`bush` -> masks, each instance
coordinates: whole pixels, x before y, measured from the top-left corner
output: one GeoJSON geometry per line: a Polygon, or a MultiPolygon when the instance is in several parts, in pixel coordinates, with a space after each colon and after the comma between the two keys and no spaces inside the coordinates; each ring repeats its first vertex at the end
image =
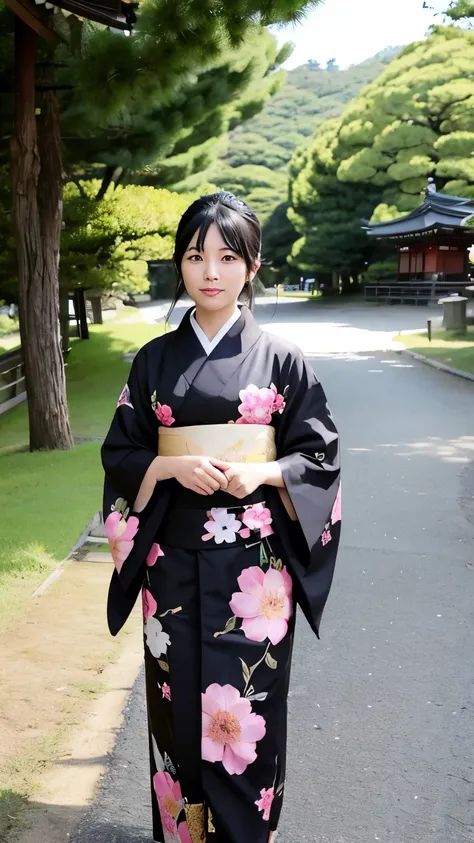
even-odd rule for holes
{"type": "Polygon", "coordinates": [[[379,261],[371,264],[365,272],[363,280],[364,284],[371,284],[388,280],[396,280],[398,273],[398,264],[396,260],[388,260],[384,261],[379,261]]]}

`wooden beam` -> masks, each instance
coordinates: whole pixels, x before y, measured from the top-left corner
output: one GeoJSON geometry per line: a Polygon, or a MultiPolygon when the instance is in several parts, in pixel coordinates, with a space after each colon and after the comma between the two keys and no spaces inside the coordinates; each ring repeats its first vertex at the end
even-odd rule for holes
{"type": "Polygon", "coordinates": [[[13,13],[42,38],[52,44],[57,45],[60,41],[56,34],[41,20],[34,4],[28,0],[5,0],[5,4],[13,13]]]}

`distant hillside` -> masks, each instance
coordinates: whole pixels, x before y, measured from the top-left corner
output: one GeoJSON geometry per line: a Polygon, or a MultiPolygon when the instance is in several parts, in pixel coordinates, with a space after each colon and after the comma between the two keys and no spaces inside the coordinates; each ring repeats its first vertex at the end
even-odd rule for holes
{"type": "Polygon", "coordinates": [[[375,79],[389,62],[401,51],[402,47],[390,47],[361,64],[340,71],[334,64],[328,69],[321,69],[315,61],[288,72],[287,82],[258,115],[231,133],[226,153],[206,171],[196,175],[176,186],[177,190],[198,189],[201,185],[212,184],[235,193],[248,201],[264,223],[287,196],[287,165],[298,147],[308,142],[321,122],[341,114],[346,104],[366,85],[375,79]]]}
{"type": "Polygon", "coordinates": [[[295,149],[312,136],[320,123],[341,113],[345,105],[367,84],[374,80],[391,60],[401,51],[402,47],[389,47],[369,60],[344,70],[335,69],[321,70],[316,63],[304,65],[288,72],[288,80],[278,94],[269,101],[261,113],[231,133],[228,151],[223,160],[233,168],[245,165],[259,165],[268,167],[273,170],[284,168],[292,156],[295,149]]]}

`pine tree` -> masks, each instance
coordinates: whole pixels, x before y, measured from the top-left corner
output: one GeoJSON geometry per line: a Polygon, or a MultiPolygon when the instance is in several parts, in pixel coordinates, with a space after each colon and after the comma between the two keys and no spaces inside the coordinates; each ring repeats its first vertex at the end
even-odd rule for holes
{"type": "Polygon", "coordinates": [[[474,2],[471,0],[453,0],[445,12],[445,15],[453,21],[459,21],[471,23],[470,19],[474,18],[474,2]]]}
{"type": "Polygon", "coordinates": [[[310,147],[296,155],[290,167],[290,206],[288,218],[301,237],[293,245],[289,263],[312,275],[316,272],[327,274],[335,272],[343,277],[343,286],[350,286],[350,279],[355,282],[365,266],[372,258],[374,246],[360,226],[360,218],[370,215],[381,194],[381,188],[349,185],[337,179],[337,164],[332,151],[342,123],[338,119],[326,122],[318,132],[310,147]]]}
{"type": "Polygon", "coordinates": [[[474,194],[474,164],[472,158],[474,143],[474,32],[452,27],[436,27],[427,40],[409,45],[396,60],[350,104],[344,113],[334,153],[338,166],[338,179],[348,184],[362,184],[383,187],[381,201],[374,210],[374,219],[389,219],[411,210],[419,204],[429,176],[434,176],[439,190],[468,197],[474,194]]]}
{"type": "Polygon", "coordinates": [[[88,101],[75,105],[73,114],[66,108],[64,131],[68,138],[67,145],[69,160],[81,164],[87,173],[87,166],[101,162],[107,165],[100,196],[104,193],[112,179],[120,178],[120,183],[137,183],[162,187],[181,181],[207,168],[225,147],[227,132],[259,112],[284,82],[285,72],[276,72],[287,51],[279,51],[274,37],[264,28],[255,25],[236,48],[227,50],[206,69],[180,84],[174,92],[172,103],[159,104],[159,91],[152,107],[134,100],[113,121],[89,129],[86,117],[88,110],[88,101]]]}

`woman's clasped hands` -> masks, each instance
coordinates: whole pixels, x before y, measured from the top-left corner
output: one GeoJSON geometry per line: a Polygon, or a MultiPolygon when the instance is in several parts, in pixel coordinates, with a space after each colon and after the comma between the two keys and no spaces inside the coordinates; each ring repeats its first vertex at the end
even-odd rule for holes
{"type": "Polygon", "coordinates": [[[173,477],[183,486],[201,495],[211,495],[220,490],[224,491],[240,499],[244,498],[251,494],[260,486],[268,482],[268,473],[266,464],[254,463],[228,463],[212,458],[197,456],[180,456],[167,458],[172,461],[170,465],[169,476],[173,477]]]}

